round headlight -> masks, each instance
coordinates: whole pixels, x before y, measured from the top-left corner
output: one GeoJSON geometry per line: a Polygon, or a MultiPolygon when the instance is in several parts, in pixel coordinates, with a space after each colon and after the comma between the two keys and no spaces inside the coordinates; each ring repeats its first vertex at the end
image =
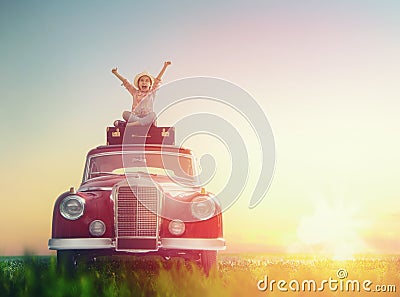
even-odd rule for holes
{"type": "Polygon", "coordinates": [[[215,203],[210,197],[206,196],[201,196],[193,199],[191,203],[191,210],[194,217],[201,220],[206,220],[210,218],[214,215],[215,211],[215,203]]]}
{"type": "Polygon", "coordinates": [[[105,231],[106,231],[106,227],[103,221],[99,220],[96,220],[92,221],[89,227],[89,231],[92,236],[100,236],[104,235],[105,231]]]}
{"type": "Polygon", "coordinates": [[[183,234],[185,230],[185,225],[183,221],[179,220],[175,219],[177,220],[172,220],[169,224],[168,228],[171,234],[176,235],[178,236],[183,234]]]}
{"type": "Polygon", "coordinates": [[[84,207],[85,203],[84,199],[79,196],[75,195],[70,195],[72,196],[68,196],[63,199],[60,205],[60,212],[63,217],[70,220],[75,220],[79,218],[83,215],[84,211],[84,207]]]}

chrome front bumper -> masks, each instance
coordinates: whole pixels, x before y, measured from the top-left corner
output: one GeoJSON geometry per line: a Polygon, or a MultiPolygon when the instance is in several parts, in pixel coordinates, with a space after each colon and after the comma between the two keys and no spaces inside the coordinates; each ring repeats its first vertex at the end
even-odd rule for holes
{"type": "MultiPolygon", "coordinates": [[[[49,240],[48,245],[50,250],[80,250],[103,249],[115,249],[115,239],[109,238],[54,238],[49,240]]],[[[194,250],[224,250],[226,247],[224,238],[162,238],[159,243],[159,249],[171,249],[194,250]]],[[[148,252],[145,250],[132,250],[132,252],[148,252]]]]}

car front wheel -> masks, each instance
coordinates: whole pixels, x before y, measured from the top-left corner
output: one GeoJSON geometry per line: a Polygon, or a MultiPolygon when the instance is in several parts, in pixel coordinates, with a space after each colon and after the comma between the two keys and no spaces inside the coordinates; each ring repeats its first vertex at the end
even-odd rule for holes
{"type": "Polygon", "coordinates": [[[75,271],[77,267],[78,259],[79,254],[78,251],[72,250],[60,250],[58,251],[57,252],[57,268],[61,271],[65,272],[69,274],[74,272],[75,271]]]}
{"type": "Polygon", "coordinates": [[[203,269],[207,276],[209,274],[210,270],[217,266],[217,251],[209,250],[203,250],[200,255],[201,265],[203,269]]]}

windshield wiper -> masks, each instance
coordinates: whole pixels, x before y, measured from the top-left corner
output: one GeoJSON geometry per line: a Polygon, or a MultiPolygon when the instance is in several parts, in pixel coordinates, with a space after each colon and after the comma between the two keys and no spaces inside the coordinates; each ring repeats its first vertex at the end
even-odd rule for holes
{"type": "Polygon", "coordinates": [[[112,175],[119,176],[124,174],[115,173],[111,172],[107,172],[102,171],[98,172],[91,172],[90,175],[112,175]]]}

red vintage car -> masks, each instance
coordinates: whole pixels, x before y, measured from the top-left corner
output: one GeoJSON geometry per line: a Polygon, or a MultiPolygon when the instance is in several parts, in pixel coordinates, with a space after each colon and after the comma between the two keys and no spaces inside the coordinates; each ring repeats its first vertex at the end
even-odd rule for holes
{"type": "Polygon", "coordinates": [[[74,268],[80,260],[94,259],[100,256],[125,255],[159,255],[166,258],[179,257],[200,263],[207,273],[217,261],[217,251],[225,248],[220,204],[217,197],[197,185],[195,158],[190,150],[172,145],[151,144],[143,145],[121,145],[100,146],[91,150],[87,156],[82,183],[77,190],[73,188],[59,196],[54,205],[52,228],[52,237],[48,243],[49,249],[57,251],[57,261],[74,268]]]}

